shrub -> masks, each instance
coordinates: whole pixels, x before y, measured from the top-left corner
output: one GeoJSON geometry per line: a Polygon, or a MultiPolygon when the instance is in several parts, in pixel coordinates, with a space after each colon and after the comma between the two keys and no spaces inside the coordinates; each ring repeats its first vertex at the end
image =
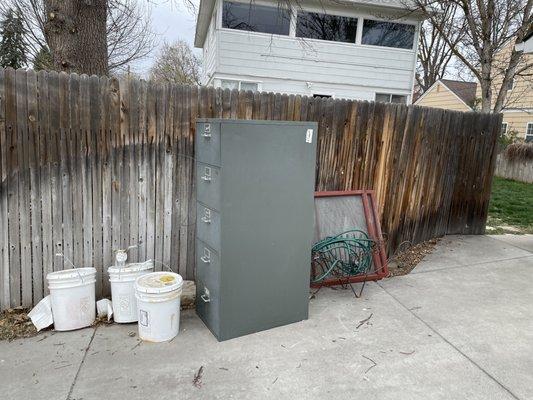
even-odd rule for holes
{"type": "Polygon", "coordinates": [[[524,161],[529,160],[533,160],[533,143],[514,143],[507,146],[504,151],[504,154],[507,159],[511,161],[517,161],[519,160],[524,161]]]}

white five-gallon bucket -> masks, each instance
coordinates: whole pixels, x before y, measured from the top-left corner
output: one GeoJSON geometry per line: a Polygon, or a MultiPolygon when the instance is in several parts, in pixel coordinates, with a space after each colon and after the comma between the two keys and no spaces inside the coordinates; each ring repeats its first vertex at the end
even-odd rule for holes
{"type": "Polygon", "coordinates": [[[120,323],[128,323],[138,321],[137,304],[135,293],[135,280],[141,276],[152,272],[154,266],[153,261],[149,260],[143,263],[131,263],[124,266],[112,266],[108,268],[109,279],[111,286],[113,314],[114,321],[120,323]]]}
{"type": "Polygon", "coordinates": [[[95,320],[95,284],[96,268],[77,268],[53,272],[46,275],[50,292],[51,306],[54,323],[54,328],[59,331],[65,331],[83,328],[92,325],[95,320]]]}
{"type": "Polygon", "coordinates": [[[180,302],[183,280],[180,275],[172,272],[155,272],[141,276],[135,280],[135,292],[137,300],[139,337],[143,340],[155,342],[161,342],[171,340],[177,335],[179,330],[180,302]]]}

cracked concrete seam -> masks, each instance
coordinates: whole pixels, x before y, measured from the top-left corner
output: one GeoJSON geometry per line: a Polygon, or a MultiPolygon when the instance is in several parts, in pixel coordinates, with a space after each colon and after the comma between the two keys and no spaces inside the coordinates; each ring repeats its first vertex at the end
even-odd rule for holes
{"type": "Polygon", "coordinates": [[[95,326],[92,335],[86,348],[83,356],[76,373],[73,380],[66,398],[66,400],[72,400],[72,394],[77,380],[82,367],[84,363],[95,336],[98,326],[95,326]]]}

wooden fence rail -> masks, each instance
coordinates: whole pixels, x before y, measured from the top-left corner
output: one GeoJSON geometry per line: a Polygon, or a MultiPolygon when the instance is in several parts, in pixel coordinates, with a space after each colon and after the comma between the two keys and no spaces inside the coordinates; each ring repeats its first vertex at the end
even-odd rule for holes
{"type": "Polygon", "coordinates": [[[0,307],[31,306],[47,294],[46,273],[71,267],[69,263],[55,254],[62,253],[77,266],[94,266],[97,270],[97,295],[109,295],[109,286],[106,268],[113,263],[113,250],[139,244],[130,253],[130,260],[156,259],[191,280],[194,276],[194,132],[196,117],[317,121],[319,125],[316,188],[320,190],[341,190],[371,188],[376,189],[383,229],[387,235],[390,252],[405,240],[414,243],[448,233],[476,234],[484,231],[495,156],[495,143],[501,120],[499,115],[463,113],[399,105],[222,90],[203,87],[157,85],[134,79],[119,82],[113,78],[6,69],[0,71],[0,307]]]}

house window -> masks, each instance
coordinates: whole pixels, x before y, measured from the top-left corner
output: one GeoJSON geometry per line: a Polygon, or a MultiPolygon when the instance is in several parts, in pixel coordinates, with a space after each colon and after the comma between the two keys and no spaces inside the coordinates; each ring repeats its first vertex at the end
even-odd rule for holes
{"type": "Polygon", "coordinates": [[[313,94],[313,98],[332,98],[332,95],[324,94],[313,94]]]}
{"type": "Polygon", "coordinates": [[[342,42],[355,43],[357,28],[357,18],[353,18],[341,16],[325,14],[299,11],[297,15],[296,36],[298,37],[342,42]]]}
{"type": "Polygon", "coordinates": [[[406,104],[407,102],[407,96],[405,95],[401,95],[386,93],[376,93],[375,97],[375,101],[378,102],[393,103],[397,103],[406,104]]]}
{"type": "Polygon", "coordinates": [[[226,79],[222,79],[221,82],[221,88],[223,89],[227,89],[234,90],[234,89],[246,91],[254,91],[254,92],[259,90],[259,84],[256,82],[250,82],[234,80],[226,79]]]}
{"type": "Polygon", "coordinates": [[[528,122],[526,128],[526,134],[525,138],[526,142],[532,142],[533,140],[533,122],[528,122]]]}
{"type": "Polygon", "coordinates": [[[234,90],[235,89],[239,90],[239,81],[233,80],[221,80],[221,88],[224,89],[234,90]]]}
{"type": "Polygon", "coordinates": [[[503,136],[507,134],[508,127],[508,123],[506,122],[502,122],[501,131],[501,135],[503,136]]]}
{"type": "Polygon", "coordinates": [[[225,28],[240,30],[273,34],[288,35],[290,27],[290,14],[289,10],[283,8],[258,5],[249,2],[243,3],[224,1],[223,6],[222,26],[225,28]]]}
{"type": "Polygon", "coordinates": [[[252,82],[242,82],[241,80],[240,85],[240,90],[249,91],[254,91],[252,92],[258,91],[258,83],[252,82]]]}
{"type": "Polygon", "coordinates": [[[362,44],[409,49],[413,48],[415,32],[415,26],[413,25],[383,21],[369,20],[365,19],[363,25],[362,44]]]}

